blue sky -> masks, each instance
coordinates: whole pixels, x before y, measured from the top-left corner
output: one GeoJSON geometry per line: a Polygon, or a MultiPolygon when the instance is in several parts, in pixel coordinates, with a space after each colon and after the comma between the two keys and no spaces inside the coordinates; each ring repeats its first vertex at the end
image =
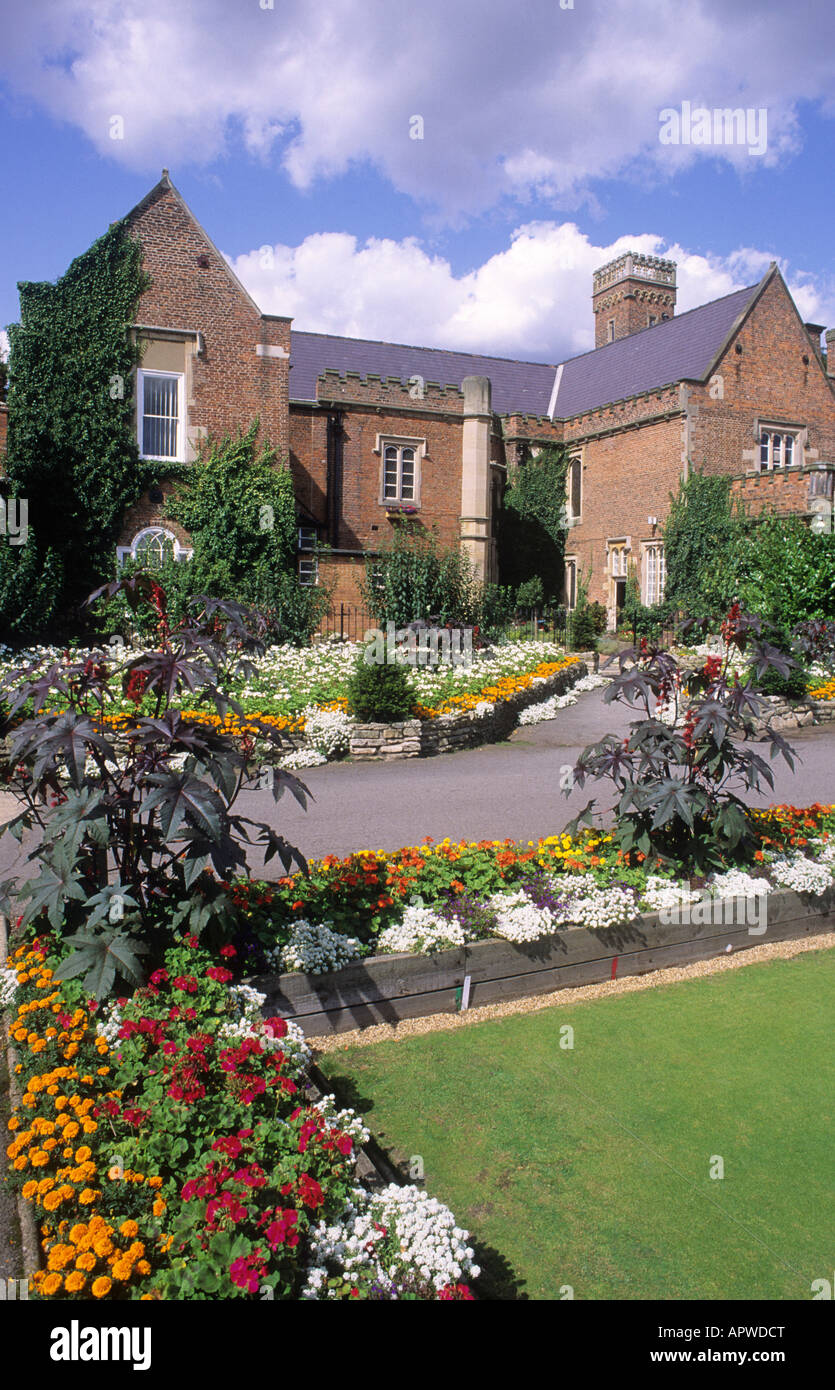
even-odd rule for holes
{"type": "Polygon", "coordinates": [[[726,0],[562,0],[399,3],[394,0],[334,0],[325,9],[295,0],[198,0],[181,5],[149,0],[136,15],[114,0],[37,0],[25,8],[0,3],[0,142],[5,198],[0,224],[0,326],[18,317],[17,280],[55,278],[111,221],[129,211],[168,166],[175,184],[265,311],[292,314],[297,327],[554,360],[591,347],[590,279],[594,268],[628,246],[676,259],[681,310],[759,279],[771,259],[778,259],[804,317],[835,326],[832,171],[835,148],[835,20],[831,3],[736,0],[730,16],[726,0]],[[758,153],[713,131],[710,144],[660,144],[661,112],[682,112],[685,105],[766,113],[767,145],[758,153]]]}

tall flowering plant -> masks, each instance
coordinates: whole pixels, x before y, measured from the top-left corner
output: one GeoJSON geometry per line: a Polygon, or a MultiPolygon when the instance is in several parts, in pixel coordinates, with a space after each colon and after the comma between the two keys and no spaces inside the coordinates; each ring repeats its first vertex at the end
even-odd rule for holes
{"type": "MultiPolygon", "coordinates": [[[[756,725],[766,705],[756,686],[769,669],[785,676],[795,662],[763,639],[763,623],[733,604],[721,626],[724,655],[709,656],[698,670],[683,670],[674,655],[642,640],[639,647],[620,653],[619,670],[603,696],[605,703],[620,702],[642,713],[624,739],[611,734],[584,751],[574,769],[574,782],[582,788],[588,780],[607,780],[614,784],[617,836],[622,852],[652,861],[686,867],[700,873],[740,859],[756,849],[756,837],[745,797],[775,783],[772,768],[753,743],[764,740],[771,760],[781,755],[793,771],[792,748],[778,732],[756,725]],[[743,663],[749,673],[742,681],[735,667],[743,663]]],[[[592,799],[574,821],[592,820],[596,802],[592,799]]],[[[696,625],[689,621],[683,628],[688,633],[696,625]]]]}
{"type": "MultiPolygon", "coordinates": [[[[84,660],[41,658],[8,673],[0,684],[0,708],[7,706],[0,732],[8,740],[8,762],[0,773],[25,806],[8,827],[17,838],[36,828],[39,840],[29,857],[39,862],[39,873],[22,884],[13,878],[0,885],[0,909],[10,912],[12,895],[25,903],[19,925],[23,928],[44,916],[79,949],[59,967],[61,979],[85,972],[87,989],[101,998],[111,989],[117,973],[133,985],[141,982],[140,956],[147,952],[154,927],[220,934],[234,922],[234,909],[222,879],[247,871],[247,846],[261,844],[266,862],[277,853],[286,869],[306,866],[301,855],[268,824],[249,820],[234,808],[240,791],[260,784],[254,760],[255,737],[270,745],[280,739],[275,729],[252,716],[246,720],[251,735],[242,743],[222,726],[229,710],[241,717],[241,707],[224,692],[253,672],[252,656],[264,652],[258,616],[234,604],[207,598],[193,599],[189,621],[171,629],[165,592],[150,574],[140,572],[106,586],[87,601],[122,593],[131,604],[149,602],[158,615],[156,649],[120,660],[119,649],[90,653],[84,660]],[[204,724],[177,707],[184,697],[217,713],[218,724],[204,724]],[[118,688],[134,712],[111,718],[118,688]]],[[[305,806],[307,789],[290,773],[277,768],[269,783],[276,801],[287,789],[305,806]]]]}

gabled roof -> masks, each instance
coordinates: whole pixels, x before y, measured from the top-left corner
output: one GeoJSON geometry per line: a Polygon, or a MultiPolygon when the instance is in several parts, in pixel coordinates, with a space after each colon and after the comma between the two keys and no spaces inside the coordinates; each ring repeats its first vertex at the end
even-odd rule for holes
{"type": "Polygon", "coordinates": [[[226,259],[209,236],[171,180],[168,169],[163,169],[161,178],[154,186],[126,216],[123,220],[129,222],[136,220],[165,193],[170,193],[214,254],[230,280],[241,296],[259,317],[264,317],[259,308],[233,270],[226,259]]]}
{"type": "Polygon", "coordinates": [[[517,411],[538,415],[546,415],[554,379],[555,366],[473,354],[298,331],[291,331],[290,399],[297,401],[314,401],[317,396],[317,377],[327,369],[400,379],[405,385],[416,374],[428,382],[459,388],[466,376],[487,376],[492,382],[492,410],[501,414],[517,411]]]}
{"type": "Polygon", "coordinates": [[[316,400],[318,376],[326,369],[400,379],[405,385],[414,374],[439,384],[459,387],[467,375],[488,376],[492,383],[492,409],[499,414],[520,413],[565,418],[684,380],[704,380],[772,273],[770,269],[763,281],[557,365],[546,364],[299,331],[291,332],[290,399],[298,401],[316,400]]]}
{"type": "Polygon", "coordinates": [[[606,404],[685,380],[703,380],[764,285],[764,281],[738,291],[566,361],[562,366],[559,383],[552,409],[555,418],[568,418],[606,404]]]}

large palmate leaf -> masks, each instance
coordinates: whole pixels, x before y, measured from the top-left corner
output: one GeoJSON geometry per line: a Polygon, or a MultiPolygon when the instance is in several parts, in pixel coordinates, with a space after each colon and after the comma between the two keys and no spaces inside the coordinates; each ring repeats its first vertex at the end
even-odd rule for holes
{"type": "Polygon", "coordinates": [[[139,955],[148,953],[150,947],[124,934],[107,930],[100,933],[78,932],[67,938],[68,943],[79,948],[59,965],[54,976],[57,980],[68,980],[86,972],[84,986],[94,998],[101,1000],[111,991],[117,974],[131,986],[137,987],[142,983],[143,975],[139,955]]]}
{"type": "Polygon", "coordinates": [[[203,831],[212,841],[219,841],[225,829],[225,808],[222,799],[210,785],[187,771],[179,773],[170,772],[148,774],[144,780],[153,788],[142,800],[142,811],[158,808],[162,832],[166,838],[173,838],[183,821],[203,831]]]}

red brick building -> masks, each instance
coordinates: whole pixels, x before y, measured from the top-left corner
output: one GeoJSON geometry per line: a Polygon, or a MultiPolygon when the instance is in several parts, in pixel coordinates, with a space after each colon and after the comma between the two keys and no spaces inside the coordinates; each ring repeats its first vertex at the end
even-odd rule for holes
{"type": "Polygon", "coordinates": [[[821,353],[822,326],[804,324],[775,263],[757,284],[677,316],[675,264],[630,252],[598,271],[592,285],[597,347],[564,363],[545,364],[295,331],[289,319],[261,313],[165,174],[128,217],[132,233],[140,238],[150,285],[141,298],[135,328],[143,348],[137,383],[137,428],[142,454],[160,460],[160,482],[126,515],[121,553],[153,548],[165,529],[185,555],[189,538],[163,517],[166,460],[193,458],[204,436],[250,426],[253,417],[292,470],[299,510],[299,569],[304,582],[334,583],[334,601],[357,602],[362,561],[406,514],[466,549],[481,577],[497,581],[496,519],[507,474],[551,440],[568,445],[572,459],[567,488],[566,600],[572,605],[580,573],[590,579],[589,596],[604,603],[613,621],[632,567],[648,604],[661,597],[664,579],[663,528],[672,495],[691,469],[727,474],[748,503],[806,515],[832,501],[835,472],[835,332],[828,333],[830,376],[821,353]],[[328,559],[316,562],[316,539],[328,544],[328,559]]]}

